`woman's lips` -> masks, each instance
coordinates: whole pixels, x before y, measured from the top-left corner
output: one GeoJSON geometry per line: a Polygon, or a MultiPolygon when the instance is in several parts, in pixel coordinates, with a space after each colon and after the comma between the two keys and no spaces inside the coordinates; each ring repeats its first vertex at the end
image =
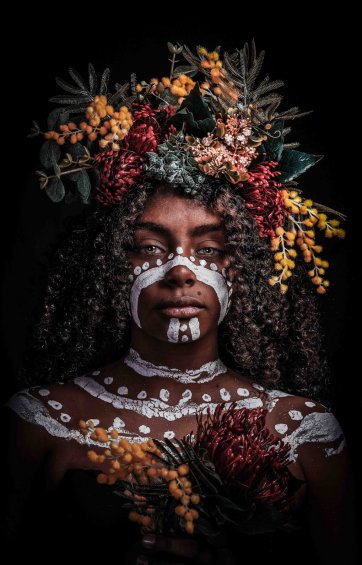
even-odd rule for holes
{"type": "Polygon", "coordinates": [[[189,318],[194,317],[200,314],[203,309],[202,307],[193,306],[183,306],[179,307],[175,306],[171,306],[160,309],[162,313],[169,317],[182,318],[189,318]]]}

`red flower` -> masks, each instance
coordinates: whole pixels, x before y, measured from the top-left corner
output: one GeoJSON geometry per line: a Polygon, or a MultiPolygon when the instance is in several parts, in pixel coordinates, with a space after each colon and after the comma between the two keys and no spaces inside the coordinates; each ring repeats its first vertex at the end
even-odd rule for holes
{"type": "Polygon", "coordinates": [[[100,185],[96,187],[96,194],[95,198],[104,205],[119,203],[122,199],[124,193],[139,180],[142,170],[142,165],[145,159],[140,155],[123,150],[115,151],[109,150],[96,154],[95,159],[96,165],[100,175],[100,185]]]}
{"type": "Polygon", "coordinates": [[[280,171],[276,171],[272,170],[279,164],[273,161],[264,161],[248,169],[249,178],[238,186],[242,189],[242,196],[245,201],[247,207],[253,216],[259,227],[259,233],[261,237],[275,237],[275,229],[283,224],[284,212],[284,201],[281,190],[283,184],[274,179],[280,175],[280,171]]]}
{"type": "Polygon", "coordinates": [[[265,426],[265,417],[268,411],[262,408],[252,409],[245,408],[237,409],[234,403],[225,411],[224,404],[218,405],[213,416],[209,412],[204,423],[202,423],[202,416],[198,415],[198,423],[199,427],[196,440],[196,448],[204,448],[215,467],[216,471],[229,491],[230,498],[240,503],[256,501],[264,501],[277,504],[283,509],[287,509],[290,495],[291,476],[286,466],[288,461],[287,456],[290,448],[272,435],[265,426]]]}
{"type": "Polygon", "coordinates": [[[147,158],[146,153],[156,151],[159,144],[167,138],[173,127],[166,127],[167,120],[176,112],[174,106],[168,106],[164,110],[152,109],[150,104],[142,105],[134,102],[132,111],[133,124],[129,133],[124,140],[122,147],[117,151],[110,150],[98,153],[95,157],[95,164],[100,175],[100,183],[96,188],[96,199],[104,205],[120,203],[124,193],[137,182],[142,172],[142,164],[147,158]]]}

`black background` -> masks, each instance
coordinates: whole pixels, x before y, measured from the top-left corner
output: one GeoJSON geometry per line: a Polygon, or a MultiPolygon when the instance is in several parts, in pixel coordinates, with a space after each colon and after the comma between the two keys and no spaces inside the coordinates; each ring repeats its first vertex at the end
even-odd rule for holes
{"type": "Polygon", "coordinates": [[[347,214],[346,240],[325,240],[321,233],[320,243],[325,244],[324,258],[329,259],[331,287],[320,300],[328,356],[335,380],[336,400],[334,411],[343,425],[354,459],[357,451],[357,416],[359,409],[360,347],[358,341],[360,319],[357,312],[361,285],[358,245],[360,241],[358,194],[360,158],[354,148],[361,130],[354,100],[354,74],[348,75],[354,35],[351,28],[354,17],[347,8],[317,18],[312,7],[293,5],[293,12],[265,11],[260,5],[248,10],[223,3],[212,8],[203,4],[203,14],[195,15],[193,5],[158,4],[145,9],[139,5],[124,7],[120,5],[84,5],[80,16],[68,5],[57,5],[52,15],[21,12],[7,18],[11,39],[4,42],[2,67],[7,78],[2,109],[3,132],[2,171],[7,175],[2,190],[1,244],[4,273],[2,291],[2,332],[3,390],[5,397],[13,391],[14,373],[18,365],[28,326],[26,321],[30,307],[40,294],[41,261],[51,241],[55,239],[66,210],[51,203],[39,188],[33,172],[36,168],[40,139],[26,139],[33,118],[45,127],[47,114],[52,107],[48,102],[49,97],[60,92],[54,81],[55,75],[67,79],[67,70],[70,65],[86,76],[88,61],[93,62],[99,74],[106,65],[111,67],[111,84],[128,81],[131,72],[136,72],[139,80],[169,74],[167,41],[185,43],[193,50],[199,44],[211,49],[219,45],[229,52],[255,37],[257,50],[266,49],[264,72],[287,83],[283,90],[288,106],[297,105],[303,110],[313,110],[312,115],[295,122],[290,140],[299,140],[303,151],[325,155],[324,159],[301,177],[300,184],[304,195],[347,214]],[[19,15],[25,24],[19,29],[19,15]]]}

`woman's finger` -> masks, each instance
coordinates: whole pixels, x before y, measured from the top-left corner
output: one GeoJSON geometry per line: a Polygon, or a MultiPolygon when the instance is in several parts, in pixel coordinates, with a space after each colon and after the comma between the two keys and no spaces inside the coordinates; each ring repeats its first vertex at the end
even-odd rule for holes
{"type": "Polygon", "coordinates": [[[165,536],[152,534],[148,534],[142,537],[142,545],[146,548],[150,550],[168,553],[173,555],[190,559],[198,558],[201,552],[200,544],[196,540],[175,536],[165,536]]]}

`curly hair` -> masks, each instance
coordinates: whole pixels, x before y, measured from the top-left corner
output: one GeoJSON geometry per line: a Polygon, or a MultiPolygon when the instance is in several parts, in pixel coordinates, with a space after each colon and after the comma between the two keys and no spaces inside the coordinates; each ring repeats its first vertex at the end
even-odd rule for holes
{"type": "MultiPolygon", "coordinates": [[[[130,291],[128,250],[132,247],[135,221],[142,212],[147,201],[161,183],[144,179],[128,191],[119,205],[109,206],[89,205],[78,217],[69,219],[52,255],[44,298],[34,314],[36,322],[29,338],[19,375],[21,382],[28,385],[69,380],[96,367],[118,360],[130,345],[130,322],[126,301],[130,291]]],[[[289,393],[312,397],[317,400],[327,401],[329,369],[324,350],[319,311],[313,288],[303,265],[298,260],[293,275],[288,281],[289,291],[283,295],[267,283],[274,270],[274,263],[268,240],[259,236],[258,227],[237,190],[215,179],[209,179],[201,191],[192,197],[179,188],[169,187],[185,198],[192,198],[221,216],[225,231],[226,248],[231,264],[238,271],[231,307],[226,317],[219,327],[219,356],[229,367],[240,372],[243,376],[268,388],[278,388],[289,393]]]]}

